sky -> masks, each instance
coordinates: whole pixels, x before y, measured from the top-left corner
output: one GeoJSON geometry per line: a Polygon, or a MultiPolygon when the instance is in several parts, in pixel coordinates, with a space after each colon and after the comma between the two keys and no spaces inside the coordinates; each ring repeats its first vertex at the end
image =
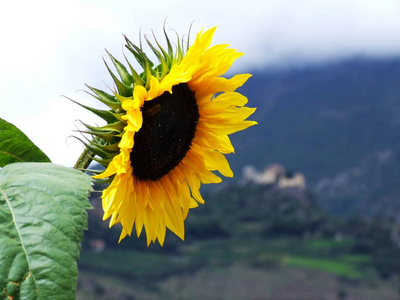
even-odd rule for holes
{"type": "Polygon", "coordinates": [[[192,23],[192,40],[198,30],[218,26],[213,44],[224,43],[246,54],[234,64],[232,71],[247,73],[260,69],[304,65],[349,58],[354,56],[393,57],[400,56],[400,0],[263,0],[229,1],[207,0],[197,1],[187,0],[149,0],[145,1],[127,0],[58,0],[19,0],[3,3],[0,15],[0,117],[17,126],[56,163],[72,167],[84,147],[73,136],[78,136],[77,128],[82,129],[79,119],[89,124],[99,124],[99,120],[66,98],[70,98],[90,106],[102,107],[87,94],[85,84],[108,91],[114,87],[103,62],[106,49],[123,62],[124,34],[137,44],[140,30],[144,35],[154,33],[162,40],[162,29],[165,21],[168,33],[173,37],[177,31],[180,36],[186,35],[192,23]]]}

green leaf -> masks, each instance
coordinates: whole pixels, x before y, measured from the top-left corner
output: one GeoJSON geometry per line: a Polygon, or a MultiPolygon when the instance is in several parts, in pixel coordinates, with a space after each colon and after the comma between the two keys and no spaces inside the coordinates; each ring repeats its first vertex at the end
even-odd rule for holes
{"type": "Polygon", "coordinates": [[[50,162],[50,159],[21,131],[17,127],[12,124],[7,122],[0,118],[0,168],[8,164],[16,162],[50,162]]]}
{"type": "Polygon", "coordinates": [[[75,299],[75,293],[78,273],[77,264],[80,254],[80,243],[83,238],[83,230],[87,228],[87,214],[86,209],[90,208],[88,198],[91,187],[91,179],[88,175],[73,169],[49,163],[15,163],[6,166],[0,170],[0,299],[75,299]]]}

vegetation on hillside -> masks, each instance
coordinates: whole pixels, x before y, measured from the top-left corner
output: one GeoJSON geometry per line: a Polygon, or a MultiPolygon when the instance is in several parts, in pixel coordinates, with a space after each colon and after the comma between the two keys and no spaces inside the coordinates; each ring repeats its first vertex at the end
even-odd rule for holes
{"type": "Polygon", "coordinates": [[[295,189],[279,189],[272,185],[230,185],[217,192],[210,192],[205,196],[206,204],[194,210],[186,222],[186,241],[182,242],[169,233],[164,248],[157,245],[146,246],[145,238],[129,238],[117,244],[119,229],[108,229],[99,216],[101,212],[95,209],[90,218],[89,230],[86,234],[80,269],[84,272],[101,276],[109,276],[130,282],[139,289],[155,290],[165,280],[186,274],[196,274],[202,270],[216,270],[240,265],[247,268],[279,271],[289,267],[325,273],[339,278],[361,282],[370,281],[396,279],[400,273],[400,262],[399,249],[395,242],[396,225],[394,221],[377,219],[371,220],[358,217],[340,218],[327,215],[318,208],[313,194],[309,190],[295,189]],[[101,240],[105,242],[105,248],[103,252],[96,253],[91,245],[92,240],[101,240]]]}
{"type": "Polygon", "coordinates": [[[311,188],[317,188],[326,183],[325,188],[319,190],[321,208],[330,213],[346,215],[358,212],[362,214],[386,216],[398,214],[400,210],[399,204],[400,144],[400,60],[356,59],[347,61],[303,68],[286,70],[259,70],[240,91],[249,98],[249,103],[258,108],[253,117],[259,124],[246,132],[233,135],[232,140],[238,152],[228,158],[236,175],[248,164],[259,168],[275,162],[282,164],[288,169],[304,173],[311,188]],[[385,159],[381,159],[384,153],[391,154],[385,159]]]}

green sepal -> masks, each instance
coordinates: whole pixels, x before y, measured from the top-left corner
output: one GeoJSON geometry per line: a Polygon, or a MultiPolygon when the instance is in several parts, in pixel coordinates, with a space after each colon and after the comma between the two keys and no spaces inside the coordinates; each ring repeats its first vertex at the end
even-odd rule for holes
{"type": "Polygon", "coordinates": [[[142,49],[133,44],[125,35],[125,38],[127,45],[125,45],[128,50],[134,55],[136,59],[143,69],[147,68],[146,67],[146,65],[148,65],[152,68],[154,65],[153,63],[142,50],[142,49]]]}
{"type": "Polygon", "coordinates": [[[181,61],[183,59],[184,53],[183,53],[181,45],[178,34],[177,35],[177,43],[178,41],[177,51],[174,58],[177,61],[181,61]]]}
{"type": "Polygon", "coordinates": [[[120,149],[118,146],[119,144],[119,142],[113,144],[109,144],[105,145],[95,142],[91,141],[90,144],[93,147],[101,149],[101,151],[105,153],[105,155],[100,156],[103,158],[113,157],[119,153],[120,149]]]}
{"type": "Polygon", "coordinates": [[[146,84],[145,88],[148,90],[150,89],[150,80],[148,80],[151,75],[156,76],[156,71],[148,65],[147,65],[145,69],[144,76],[144,77],[146,84]]]}
{"type": "MultiPolygon", "coordinates": [[[[156,43],[158,47],[162,53],[163,54],[163,58],[160,62],[162,65],[164,61],[167,67],[165,70],[167,72],[163,74],[162,75],[163,78],[172,66],[173,60],[173,54],[172,47],[170,43],[169,39],[167,35],[165,35],[166,37],[168,48],[168,54],[164,49],[159,43],[153,31],[153,36],[156,43]]],[[[145,40],[149,43],[149,46],[151,44],[149,40],[145,40]]],[[[165,30],[164,28],[164,32],[165,34],[165,30]]]]}
{"type": "Polygon", "coordinates": [[[103,139],[106,143],[113,144],[119,142],[121,138],[122,134],[123,133],[117,134],[116,133],[111,131],[106,132],[96,132],[81,130],[82,131],[78,131],[83,134],[87,134],[103,139]]]}
{"type": "Polygon", "coordinates": [[[88,85],[86,85],[87,87],[95,93],[95,95],[88,93],[115,111],[117,111],[117,112],[122,110],[122,107],[120,101],[115,97],[103,91],[92,87],[88,85]]]}
{"type": "Polygon", "coordinates": [[[118,147],[119,143],[118,141],[117,143],[105,145],[101,146],[101,147],[105,152],[110,153],[118,153],[120,150],[119,145],[118,147]]]}
{"type": "Polygon", "coordinates": [[[133,78],[131,74],[129,74],[127,70],[124,65],[123,65],[116,59],[106,50],[106,51],[108,55],[112,61],[117,71],[121,78],[122,82],[123,83],[128,86],[134,85],[133,84],[133,78]]]}
{"type": "Polygon", "coordinates": [[[174,56],[173,51],[172,45],[166,32],[165,27],[165,25],[163,29],[163,30],[166,41],[167,41],[168,55],[172,60],[174,56]]]}
{"type": "MultiPolygon", "coordinates": [[[[96,145],[92,142],[86,142],[83,140],[77,137],[76,138],[83,143],[85,147],[89,149],[92,153],[101,157],[109,158],[109,153],[107,153],[102,149],[100,145],[96,145]]],[[[95,157],[90,157],[93,159],[95,159],[95,157]]]]}
{"type": "Polygon", "coordinates": [[[146,41],[153,52],[161,64],[167,64],[166,61],[167,58],[164,57],[163,54],[166,55],[166,52],[160,47],[161,52],[154,47],[148,39],[149,38],[145,37],[146,41]]]}
{"type": "Polygon", "coordinates": [[[122,122],[126,122],[127,121],[122,118],[122,117],[126,115],[126,114],[125,110],[123,113],[115,113],[110,111],[110,115],[111,113],[117,121],[118,120],[122,122]]]}
{"type": "Polygon", "coordinates": [[[145,85],[145,81],[141,78],[139,74],[137,73],[129,62],[125,55],[124,56],[126,61],[131,71],[133,79],[134,79],[136,85],[139,85],[143,86],[145,85]]]}
{"type": "Polygon", "coordinates": [[[154,69],[157,71],[157,79],[160,81],[168,74],[169,70],[169,68],[166,61],[165,60],[161,60],[163,61],[154,69]]]}
{"type": "Polygon", "coordinates": [[[112,123],[102,126],[97,127],[93,126],[83,123],[85,127],[94,132],[111,132],[109,131],[116,133],[114,132],[120,133],[122,132],[125,126],[125,124],[119,121],[112,123]]]}
{"type": "MultiPolygon", "coordinates": [[[[100,148],[98,147],[96,147],[91,144],[85,144],[86,147],[95,154],[101,157],[107,157],[108,155],[108,153],[107,153],[100,148]]],[[[94,156],[93,159],[95,159],[94,156]]]]}
{"type": "Polygon", "coordinates": [[[119,119],[115,117],[115,115],[111,112],[109,111],[96,109],[82,104],[74,100],[67,98],[71,101],[88,110],[95,114],[104,120],[108,123],[113,123],[119,121],[119,119]]]}
{"type": "Polygon", "coordinates": [[[128,97],[133,95],[133,85],[131,86],[129,86],[120,81],[114,74],[111,70],[106,62],[104,61],[105,64],[108,71],[117,87],[118,93],[119,94],[125,97],[128,97]]]}
{"type": "Polygon", "coordinates": [[[99,148],[104,152],[108,154],[107,155],[101,157],[104,159],[112,158],[119,153],[120,150],[119,145],[120,139],[116,139],[118,140],[114,143],[109,143],[104,141],[104,140],[97,137],[94,137],[89,143],[93,146],[99,148]]]}

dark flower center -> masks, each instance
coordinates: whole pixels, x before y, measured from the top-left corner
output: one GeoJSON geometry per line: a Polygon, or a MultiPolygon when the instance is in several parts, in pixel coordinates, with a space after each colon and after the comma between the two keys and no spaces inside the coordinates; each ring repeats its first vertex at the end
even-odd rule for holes
{"type": "Polygon", "coordinates": [[[134,141],[134,145],[130,157],[134,175],[140,180],[158,180],[175,168],[184,157],[190,148],[192,141],[194,137],[199,117],[199,113],[197,103],[194,92],[192,92],[186,83],[182,83],[172,88],[172,94],[165,92],[160,96],[150,101],[146,101],[142,107],[143,121],[142,128],[135,134],[134,141]]]}

